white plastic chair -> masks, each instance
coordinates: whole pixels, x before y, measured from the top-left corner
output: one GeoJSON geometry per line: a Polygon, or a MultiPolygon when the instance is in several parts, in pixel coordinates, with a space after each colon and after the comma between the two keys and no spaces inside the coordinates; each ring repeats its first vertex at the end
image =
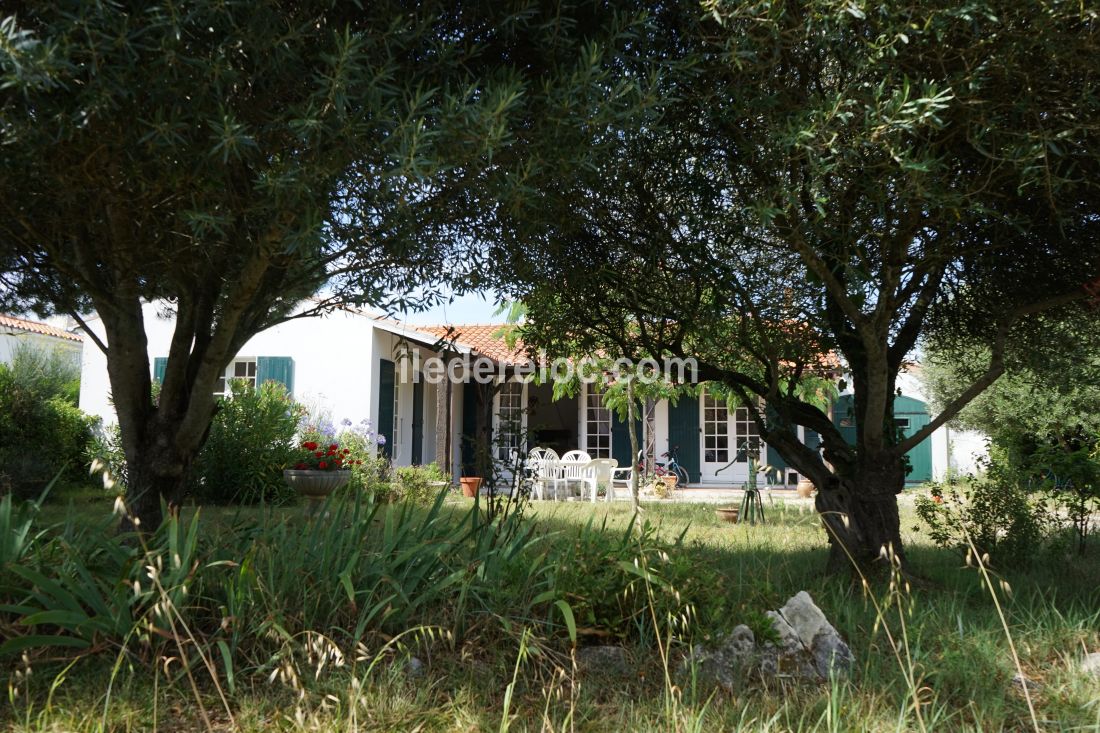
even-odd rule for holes
{"type": "Polygon", "coordinates": [[[596,504],[598,496],[598,489],[601,484],[606,487],[606,495],[607,501],[611,501],[615,498],[612,482],[612,474],[618,465],[616,459],[594,459],[581,468],[581,497],[583,501],[585,489],[591,492],[591,501],[596,504]]]}
{"type": "Polygon", "coordinates": [[[609,499],[615,490],[621,487],[628,496],[630,493],[630,486],[632,477],[637,465],[641,463],[643,458],[643,451],[639,451],[635,465],[631,466],[617,467],[612,469],[610,481],[608,485],[609,499]]]}
{"type": "MultiPolygon", "coordinates": [[[[560,480],[567,492],[572,496],[572,488],[576,486],[583,491],[583,485],[585,478],[584,470],[591,463],[591,459],[579,459],[575,458],[567,460],[563,457],[558,463],[560,480]]],[[[571,451],[568,455],[572,454],[575,456],[580,451],[571,451]]]]}
{"type": "Polygon", "coordinates": [[[582,450],[570,450],[561,456],[560,460],[564,462],[574,461],[587,463],[592,460],[588,453],[582,450]]]}
{"type": "Polygon", "coordinates": [[[536,447],[529,452],[527,464],[532,472],[532,494],[539,500],[544,499],[546,489],[550,489],[556,499],[560,480],[559,457],[553,449],[536,447]]]}

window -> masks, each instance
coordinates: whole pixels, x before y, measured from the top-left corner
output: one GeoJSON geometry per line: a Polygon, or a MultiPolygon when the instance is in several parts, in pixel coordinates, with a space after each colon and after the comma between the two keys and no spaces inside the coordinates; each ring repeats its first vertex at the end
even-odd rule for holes
{"type": "Polygon", "coordinates": [[[706,393],[703,400],[704,456],[704,463],[729,463],[729,433],[728,408],[725,401],[716,399],[710,394],[706,393]]]}
{"type": "Polygon", "coordinates": [[[248,382],[252,387],[256,387],[257,373],[257,361],[253,359],[237,359],[230,363],[223,375],[217,378],[214,391],[214,396],[227,396],[231,394],[230,385],[230,380],[237,379],[248,382]]]}
{"type": "Polygon", "coordinates": [[[746,443],[750,443],[750,449],[754,454],[758,452],[761,446],[758,427],[752,418],[747,408],[742,407],[735,410],[735,423],[737,456],[740,462],[748,462],[749,451],[741,452],[746,443]]]}
{"type": "Polygon", "coordinates": [[[611,444],[611,419],[610,410],[604,406],[601,393],[594,386],[590,386],[586,393],[586,408],[585,412],[586,426],[586,452],[593,458],[610,458],[611,444]]]}
{"type": "Polygon", "coordinates": [[[903,418],[895,418],[894,420],[896,427],[907,432],[911,428],[910,418],[905,417],[903,418]]]}
{"type": "Polygon", "coordinates": [[[501,384],[498,394],[497,458],[504,461],[511,461],[511,451],[522,452],[523,382],[513,381],[501,384]]]}

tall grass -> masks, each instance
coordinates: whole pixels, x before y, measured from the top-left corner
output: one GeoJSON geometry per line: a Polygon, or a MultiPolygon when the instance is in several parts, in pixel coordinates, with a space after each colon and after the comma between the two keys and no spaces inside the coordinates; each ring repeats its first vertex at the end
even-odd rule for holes
{"type": "Polygon", "coordinates": [[[1072,672],[1077,657],[1100,646],[1100,596],[1095,565],[1072,565],[1042,587],[1043,568],[1010,577],[1014,593],[1001,597],[1003,624],[979,576],[912,536],[909,557],[932,577],[935,591],[885,584],[850,585],[818,574],[824,559],[821,531],[813,516],[789,505],[770,508],[768,526],[722,526],[705,507],[650,506],[642,523],[626,508],[544,504],[491,520],[476,508],[441,495],[432,506],[383,505],[361,500],[332,501],[313,519],[283,508],[175,515],[143,544],[115,535],[106,515],[92,522],[84,511],[49,525],[35,508],[0,501],[0,528],[9,539],[0,569],[0,659],[11,666],[8,712],[18,728],[126,729],[136,720],[160,719],[182,728],[304,729],[791,730],[991,730],[1033,727],[1024,696],[1010,680],[1017,669],[1004,635],[1011,634],[1020,669],[1042,685],[1033,702],[1039,725],[1100,731],[1099,687],[1072,672]],[[858,663],[851,680],[833,680],[825,687],[749,678],[734,694],[693,684],[682,663],[691,644],[710,640],[805,588],[852,645],[858,663]],[[576,668],[575,649],[592,644],[623,645],[635,664],[626,676],[576,668]]]}

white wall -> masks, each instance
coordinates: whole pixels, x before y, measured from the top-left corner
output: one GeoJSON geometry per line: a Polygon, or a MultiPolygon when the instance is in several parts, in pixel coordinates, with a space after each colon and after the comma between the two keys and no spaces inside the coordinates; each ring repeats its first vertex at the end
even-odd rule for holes
{"type": "Polygon", "coordinates": [[[46,350],[57,350],[71,355],[74,361],[79,363],[80,359],[81,346],[79,342],[71,341],[51,336],[21,331],[13,329],[0,332],[0,363],[11,363],[14,354],[17,349],[28,346],[46,350]]]}
{"type": "MultiPolygon", "coordinates": [[[[372,326],[366,318],[342,312],[325,316],[292,320],[257,334],[245,344],[238,354],[238,358],[252,358],[260,356],[290,356],[294,361],[294,398],[306,404],[327,407],[337,422],[346,417],[356,422],[369,415],[369,373],[365,367],[369,362],[372,326]]],[[[114,410],[109,401],[110,388],[105,356],[96,348],[84,349],[80,407],[87,412],[101,416],[105,422],[116,422],[114,410]]],[[[144,309],[150,365],[155,357],[167,356],[175,319],[160,317],[157,305],[147,304],[144,309]]],[[[100,319],[92,319],[88,324],[102,338],[106,339],[100,319]]]]}
{"type": "MultiPolygon", "coordinates": [[[[256,335],[244,345],[236,358],[253,358],[261,356],[290,356],[294,362],[294,398],[311,408],[327,411],[337,426],[346,418],[356,424],[366,418],[389,439],[390,430],[377,425],[378,407],[377,365],[380,358],[394,359],[394,350],[402,338],[387,331],[368,316],[340,311],[325,316],[296,319],[273,327],[256,335]]],[[[108,424],[117,421],[110,399],[110,388],[105,356],[95,347],[83,350],[80,408],[101,418],[108,424]]],[[[150,370],[154,357],[167,355],[175,320],[158,317],[156,305],[146,305],[144,311],[149,347],[150,370]]],[[[401,433],[396,442],[395,464],[408,465],[411,455],[411,436],[412,382],[399,387],[401,433]]],[[[426,383],[424,395],[425,422],[423,459],[428,463],[434,456],[435,406],[435,387],[426,383]]],[[[88,324],[101,338],[105,338],[101,321],[93,318],[88,324]]],[[[433,352],[419,348],[422,360],[433,352]]]]}

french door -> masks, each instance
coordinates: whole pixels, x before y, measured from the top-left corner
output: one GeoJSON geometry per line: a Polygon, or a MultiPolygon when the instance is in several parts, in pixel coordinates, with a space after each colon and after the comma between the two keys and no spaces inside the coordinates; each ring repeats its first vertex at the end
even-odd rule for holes
{"type": "Polygon", "coordinates": [[[738,486],[748,480],[748,454],[745,446],[759,446],[754,452],[761,462],[765,461],[766,449],[759,441],[759,431],[748,410],[743,407],[730,410],[725,399],[713,397],[709,392],[704,392],[701,402],[700,421],[700,458],[701,478],[704,483],[730,484],[738,486]]]}

